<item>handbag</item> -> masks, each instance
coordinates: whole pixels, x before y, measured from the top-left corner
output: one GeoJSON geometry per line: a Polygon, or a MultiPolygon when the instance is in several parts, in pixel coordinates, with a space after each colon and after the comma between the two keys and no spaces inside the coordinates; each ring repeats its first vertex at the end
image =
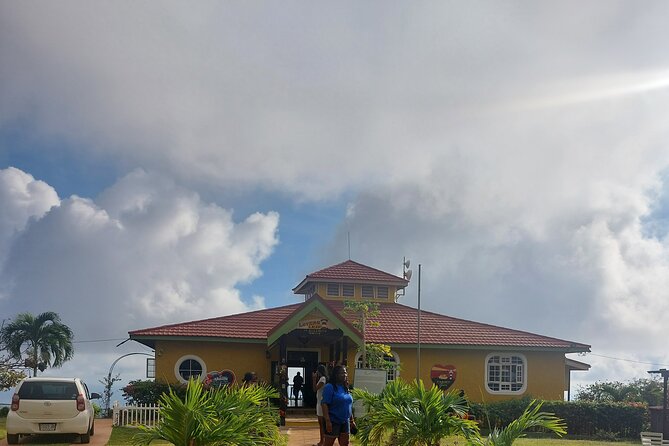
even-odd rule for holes
{"type": "Polygon", "coordinates": [[[350,432],[352,435],[356,435],[358,431],[358,429],[356,425],[355,424],[351,424],[350,428],[350,432]]]}

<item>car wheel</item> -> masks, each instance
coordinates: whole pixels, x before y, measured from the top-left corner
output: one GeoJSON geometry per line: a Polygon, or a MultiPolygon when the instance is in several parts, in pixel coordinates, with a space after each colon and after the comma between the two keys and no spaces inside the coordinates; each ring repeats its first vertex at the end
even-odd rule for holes
{"type": "Polygon", "coordinates": [[[7,434],[6,437],[7,443],[10,444],[18,444],[19,440],[19,435],[17,434],[7,434]]]}
{"type": "Polygon", "coordinates": [[[90,434],[88,433],[84,434],[81,434],[80,439],[81,437],[80,443],[85,444],[91,443],[90,442],[90,434]]]}

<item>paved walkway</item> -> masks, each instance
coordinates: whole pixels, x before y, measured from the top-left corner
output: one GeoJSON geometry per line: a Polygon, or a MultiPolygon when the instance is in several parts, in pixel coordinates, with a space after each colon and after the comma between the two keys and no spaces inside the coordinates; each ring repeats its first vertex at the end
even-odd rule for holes
{"type": "Polygon", "coordinates": [[[91,437],[90,446],[104,446],[108,443],[112,430],[112,418],[105,418],[103,419],[95,419],[95,434],[91,437]]]}
{"type": "Polygon", "coordinates": [[[317,444],[320,437],[318,428],[306,427],[282,427],[281,432],[288,435],[288,446],[311,446],[317,444]]]}

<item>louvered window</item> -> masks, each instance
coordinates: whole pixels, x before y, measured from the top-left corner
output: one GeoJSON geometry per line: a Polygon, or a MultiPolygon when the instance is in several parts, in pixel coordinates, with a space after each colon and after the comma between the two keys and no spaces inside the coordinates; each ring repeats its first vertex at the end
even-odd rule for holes
{"type": "Polygon", "coordinates": [[[342,295],[345,297],[353,297],[354,295],[354,285],[352,284],[342,284],[342,295]]]}
{"type": "Polygon", "coordinates": [[[380,298],[387,298],[388,296],[388,287],[384,286],[381,286],[377,287],[377,297],[380,298]]]}
{"type": "Polygon", "coordinates": [[[363,298],[373,298],[374,296],[374,288],[373,286],[363,285],[361,289],[361,293],[363,298]]]}
{"type": "Polygon", "coordinates": [[[327,295],[330,296],[339,296],[339,284],[335,283],[328,283],[327,286],[327,295]]]}

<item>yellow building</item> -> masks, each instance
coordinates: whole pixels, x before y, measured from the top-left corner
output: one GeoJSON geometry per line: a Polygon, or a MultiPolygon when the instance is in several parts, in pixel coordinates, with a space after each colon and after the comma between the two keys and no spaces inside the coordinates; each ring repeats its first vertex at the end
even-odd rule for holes
{"type": "Polygon", "coordinates": [[[184,382],[193,374],[208,379],[241,379],[246,371],[255,371],[261,381],[276,383],[278,366],[283,363],[294,370],[299,370],[305,381],[302,402],[306,408],[316,403],[311,387],[311,374],[318,364],[340,362],[348,365],[350,378],[355,386],[355,365],[361,363],[359,349],[364,335],[354,325],[355,316],[344,310],[344,300],[370,301],[379,303],[379,314],[374,320],[379,324],[365,329],[365,341],[391,346],[392,355],[386,359],[398,365],[387,371],[387,379],[414,380],[417,375],[425,382],[436,382],[443,388],[461,389],[471,401],[490,401],[527,396],[561,400],[568,389],[571,370],[587,370],[588,365],[565,358],[566,353],[588,352],[589,345],[451,317],[406,306],[395,302],[409,282],[403,278],[349,260],[307,275],[292,291],[305,296],[303,303],[227,316],[131,331],[129,337],[155,350],[156,379],[171,383],[184,382]]]}

